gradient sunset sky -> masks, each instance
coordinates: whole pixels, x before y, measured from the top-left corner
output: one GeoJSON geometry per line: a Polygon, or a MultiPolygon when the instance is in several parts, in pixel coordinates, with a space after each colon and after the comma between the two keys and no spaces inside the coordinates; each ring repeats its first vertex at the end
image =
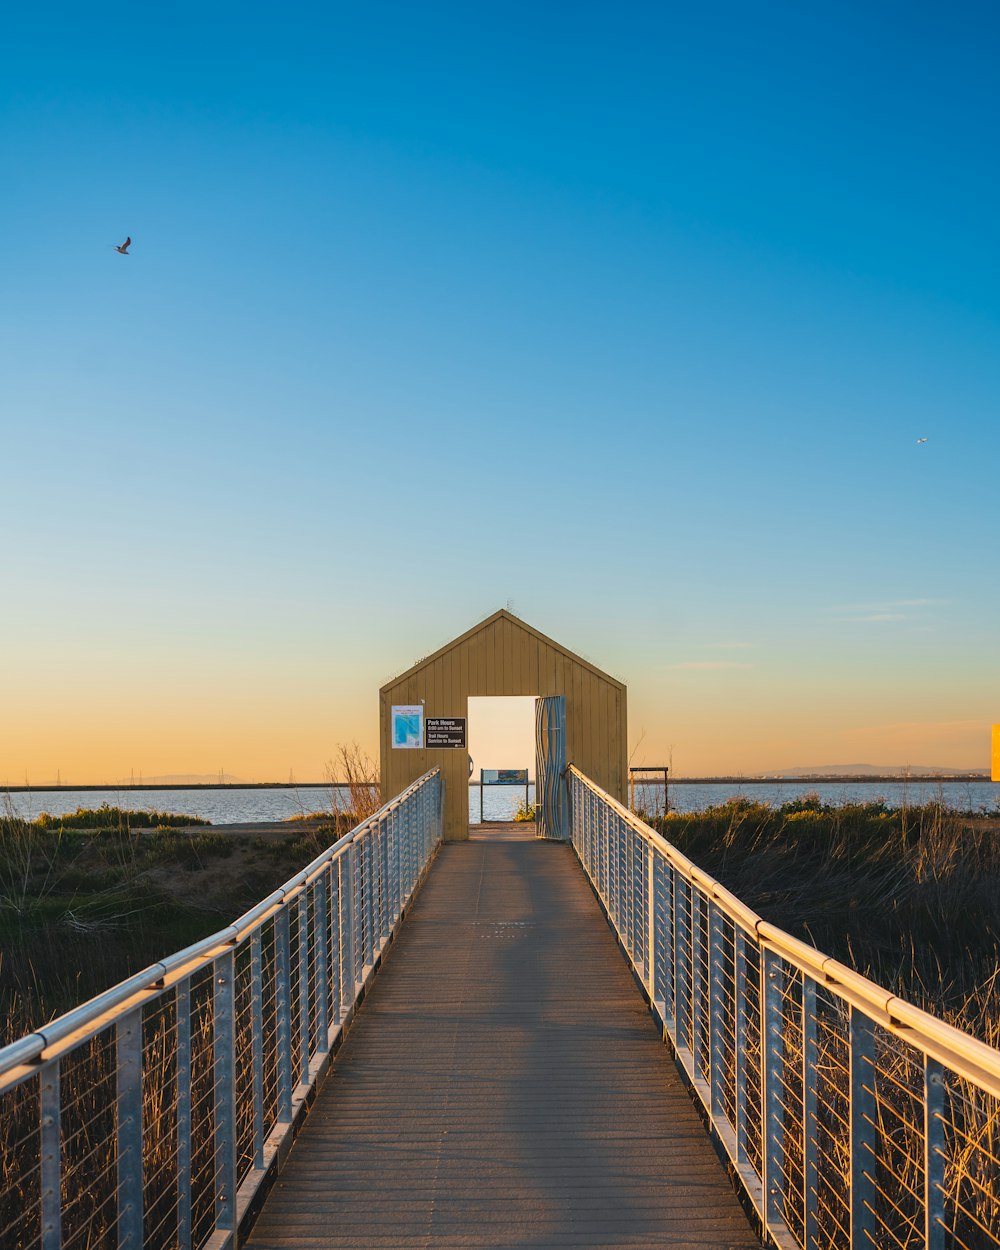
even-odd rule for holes
{"type": "Polygon", "coordinates": [[[1000,460],[1000,9],[991,3],[670,4],[17,6],[6,13],[0,49],[2,380],[0,784],[112,781],[142,775],[225,772],[246,779],[318,779],[341,741],[376,749],[378,685],[507,602],[522,618],[627,682],[635,763],[672,758],[678,776],[847,762],[988,767],[991,722],[1000,720],[997,477],[1000,460]]]}

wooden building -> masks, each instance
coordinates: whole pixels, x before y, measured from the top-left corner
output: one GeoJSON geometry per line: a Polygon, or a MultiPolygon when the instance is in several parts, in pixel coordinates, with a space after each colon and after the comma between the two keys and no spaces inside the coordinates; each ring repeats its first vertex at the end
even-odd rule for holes
{"type": "Polygon", "coordinates": [[[445,783],[445,837],[451,841],[468,838],[468,793],[469,767],[467,750],[444,747],[438,748],[397,749],[392,742],[392,707],[422,705],[424,718],[468,718],[468,697],[489,696],[564,696],[566,716],[566,758],[622,802],[626,802],[626,686],[508,612],[502,609],[384,685],[380,691],[380,751],[382,795],[388,797],[397,793],[434,765],[442,767],[445,783]]]}

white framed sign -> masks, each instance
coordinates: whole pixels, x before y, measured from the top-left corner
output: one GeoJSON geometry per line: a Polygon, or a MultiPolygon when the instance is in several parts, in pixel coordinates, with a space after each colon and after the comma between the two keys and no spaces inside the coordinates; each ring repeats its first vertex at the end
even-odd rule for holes
{"type": "Polygon", "coordinates": [[[422,749],[424,744],[423,705],[400,705],[391,707],[391,749],[422,749]]]}

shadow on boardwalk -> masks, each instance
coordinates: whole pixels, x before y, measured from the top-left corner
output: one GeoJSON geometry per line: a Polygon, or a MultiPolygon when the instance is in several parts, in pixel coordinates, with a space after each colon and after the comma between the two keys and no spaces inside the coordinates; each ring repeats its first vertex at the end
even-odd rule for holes
{"type": "Polygon", "coordinates": [[[711,1247],[720,1250],[759,1246],[570,848],[491,827],[467,843],[445,845],[375,984],[249,1241],[258,1250],[367,1250],[610,1247],[711,1247]]]}

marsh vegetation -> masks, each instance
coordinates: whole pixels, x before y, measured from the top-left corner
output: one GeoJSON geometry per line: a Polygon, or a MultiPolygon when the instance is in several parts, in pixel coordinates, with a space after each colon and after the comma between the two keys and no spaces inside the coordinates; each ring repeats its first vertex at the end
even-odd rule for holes
{"type": "Polygon", "coordinates": [[[912,1002],[995,1045],[1000,1044],[1000,816],[955,812],[935,802],[915,807],[890,808],[881,800],[857,804],[826,805],[812,795],[776,807],[739,798],[695,814],[660,817],[653,824],[681,851],[769,921],[813,945],[912,1002]]]}
{"type": "Polygon", "coordinates": [[[267,834],[227,834],[188,817],[101,807],[58,818],[45,815],[30,823],[8,812],[0,817],[0,1046],[9,1042],[164,956],[220,929],[274,889],[357,822],[352,811],[319,813],[303,822],[267,828],[267,834]]]}

